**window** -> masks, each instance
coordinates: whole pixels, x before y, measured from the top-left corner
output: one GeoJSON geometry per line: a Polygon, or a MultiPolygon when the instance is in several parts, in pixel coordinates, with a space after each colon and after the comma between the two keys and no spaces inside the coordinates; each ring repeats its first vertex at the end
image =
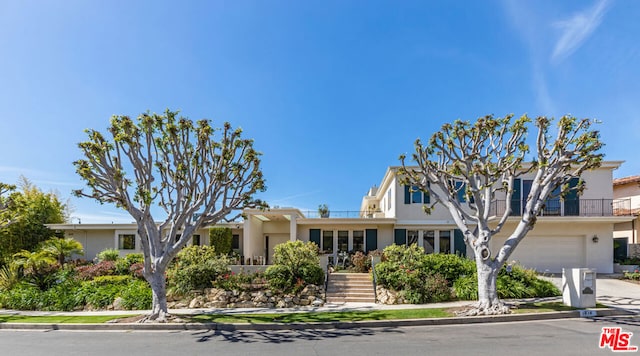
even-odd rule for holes
{"type": "Polygon", "coordinates": [[[405,192],[405,204],[422,204],[422,203],[426,204],[430,203],[430,197],[428,193],[420,191],[417,186],[404,186],[405,192]]]}
{"type": "Polygon", "coordinates": [[[201,241],[200,236],[199,234],[194,234],[192,237],[192,245],[196,246],[200,246],[201,245],[201,241]]]}
{"type": "Polygon", "coordinates": [[[181,234],[176,234],[174,239],[174,243],[179,241],[180,237],[181,239],[181,234]]]}
{"type": "Polygon", "coordinates": [[[322,250],[326,253],[333,253],[333,231],[329,231],[325,230],[323,231],[322,232],[322,250]]]}
{"type": "Polygon", "coordinates": [[[423,245],[424,249],[427,254],[436,252],[435,251],[435,231],[433,230],[428,230],[423,232],[423,245]]]}
{"type": "Polygon", "coordinates": [[[134,250],[135,248],[135,234],[119,234],[118,237],[118,249],[123,250],[134,250]]]}
{"type": "Polygon", "coordinates": [[[239,235],[237,234],[233,234],[232,237],[232,249],[234,250],[238,250],[240,249],[239,242],[239,235]]]}
{"type": "Polygon", "coordinates": [[[450,253],[451,251],[451,232],[449,231],[440,231],[439,234],[439,252],[442,253],[450,253]]]}
{"type": "Polygon", "coordinates": [[[416,245],[418,242],[418,231],[416,230],[408,230],[407,233],[407,245],[409,246],[415,243],[416,245]]]}
{"type": "Polygon", "coordinates": [[[338,231],[338,251],[342,252],[343,251],[348,251],[348,231],[338,231]]]}
{"type": "Polygon", "coordinates": [[[357,231],[353,231],[353,251],[364,251],[364,231],[360,230],[355,230],[357,231]]]}
{"type": "Polygon", "coordinates": [[[391,210],[391,189],[389,189],[387,193],[387,210],[391,210]]]}

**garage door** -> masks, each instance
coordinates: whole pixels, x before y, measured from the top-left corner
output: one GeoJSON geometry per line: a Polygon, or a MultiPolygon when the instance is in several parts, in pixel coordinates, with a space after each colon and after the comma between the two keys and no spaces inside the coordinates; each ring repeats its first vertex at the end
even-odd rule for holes
{"type": "Polygon", "coordinates": [[[539,272],[557,273],[561,273],[563,268],[585,267],[585,236],[544,237],[532,236],[526,236],[515,250],[509,260],[516,260],[526,267],[535,269],[539,272]]]}

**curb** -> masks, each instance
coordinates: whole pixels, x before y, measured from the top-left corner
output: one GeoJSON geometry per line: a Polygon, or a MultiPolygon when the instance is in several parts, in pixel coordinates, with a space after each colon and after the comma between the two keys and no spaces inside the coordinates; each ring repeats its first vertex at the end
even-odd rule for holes
{"type": "Polygon", "coordinates": [[[385,320],[378,320],[343,322],[291,323],[254,324],[242,323],[233,324],[229,323],[116,323],[82,324],[22,323],[0,323],[0,330],[56,330],[79,331],[179,331],[198,330],[245,331],[282,330],[329,329],[341,329],[422,326],[456,325],[469,324],[547,320],[574,318],[587,318],[592,319],[597,317],[614,316],[627,316],[636,314],[625,310],[607,309],[603,310],[592,310],[596,313],[587,317],[581,316],[581,310],[558,312],[501,315],[493,316],[456,317],[444,318],[385,320]]]}

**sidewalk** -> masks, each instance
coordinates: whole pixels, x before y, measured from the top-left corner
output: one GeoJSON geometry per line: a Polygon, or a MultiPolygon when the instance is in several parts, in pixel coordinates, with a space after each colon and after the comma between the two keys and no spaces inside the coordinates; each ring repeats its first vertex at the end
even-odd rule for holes
{"type": "MultiPolygon", "coordinates": [[[[580,317],[580,311],[500,315],[500,316],[456,317],[443,318],[346,322],[312,323],[286,324],[279,323],[267,324],[232,324],[210,323],[206,324],[196,323],[191,324],[177,323],[156,324],[152,323],[115,323],[93,324],[50,324],[0,323],[0,329],[83,330],[185,330],[208,329],[241,330],[265,330],[319,328],[392,327],[424,325],[442,325],[556,319],[580,317]]],[[[455,301],[444,303],[435,303],[420,305],[407,304],[397,305],[384,305],[372,303],[346,303],[342,304],[330,303],[320,307],[274,308],[246,308],[170,309],[170,314],[180,316],[206,314],[246,314],[324,312],[365,311],[407,309],[442,308],[455,308],[473,305],[474,301],[455,301]]],[[[640,315],[640,285],[616,279],[609,276],[598,276],[596,287],[597,301],[612,309],[595,311],[597,316],[632,315],[640,315]]],[[[63,312],[0,310],[0,315],[58,316],[103,315],[144,314],[150,311],[89,311],[63,312]]],[[[562,297],[506,300],[508,304],[516,304],[538,301],[562,301],[562,297]]],[[[561,277],[546,277],[562,290],[561,277]]]]}

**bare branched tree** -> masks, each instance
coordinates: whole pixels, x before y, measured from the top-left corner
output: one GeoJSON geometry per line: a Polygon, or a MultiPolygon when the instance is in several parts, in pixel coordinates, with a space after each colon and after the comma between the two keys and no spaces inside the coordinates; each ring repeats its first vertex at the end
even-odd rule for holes
{"type": "Polygon", "coordinates": [[[78,173],[92,190],[86,194],[81,190],[76,191],[75,195],[91,197],[101,202],[113,203],[129,212],[136,222],[144,256],[144,276],[151,286],[153,298],[152,312],[148,320],[165,321],[168,314],[167,309],[165,272],[169,263],[187,243],[198,228],[225,220],[234,220],[228,216],[233,212],[250,207],[265,207],[264,203],[254,198],[255,193],[266,190],[260,166],[260,153],[254,150],[252,140],[241,138],[241,129],[234,129],[226,122],[221,129],[213,128],[208,120],[192,121],[168,110],[162,115],[146,113],[139,116],[137,122],[126,116],[113,116],[108,130],[112,137],[111,142],[96,130],[87,130],[89,140],[78,145],[86,158],[74,162],[78,173]],[[152,215],[154,206],[159,206],[167,217],[161,222],[156,222],[152,215]]]}
{"type": "MultiPolygon", "coordinates": [[[[462,121],[446,124],[432,136],[427,146],[418,139],[415,143],[415,152],[412,156],[415,166],[405,166],[405,155],[400,156],[402,167],[399,171],[401,183],[430,194],[435,204],[442,204],[448,210],[459,229],[463,232],[466,245],[472,250],[475,256],[478,278],[478,305],[469,314],[499,314],[510,312],[498,298],[496,283],[498,273],[518,244],[533,227],[547,200],[554,193],[563,197],[573,189],[579,193],[584,189],[580,178],[583,171],[599,167],[603,156],[599,151],[602,146],[598,132],[591,130],[592,120],[565,116],[558,120],[557,131],[555,139],[549,133],[553,121],[541,116],[534,120],[534,124],[538,130],[536,138],[536,152],[531,162],[525,162],[530,149],[526,142],[528,127],[533,121],[526,115],[516,119],[509,115],[503,118],[483,117],[473,123],[462,121]],[[489,246],[490,239],[502,230],[511,214],[515,179],[525,174],[534,175],[530,192],[526,198],[525,206],[515,228],[497,252],[493,254],[489,246]],[[504,201],[507,207],[503,211],[496,206],[497,199],[504,201]],[[579,184],[569,185],[572,179],[579,184]]],[[[424,208],[428,214],[432,205],[424,208]]]]}

